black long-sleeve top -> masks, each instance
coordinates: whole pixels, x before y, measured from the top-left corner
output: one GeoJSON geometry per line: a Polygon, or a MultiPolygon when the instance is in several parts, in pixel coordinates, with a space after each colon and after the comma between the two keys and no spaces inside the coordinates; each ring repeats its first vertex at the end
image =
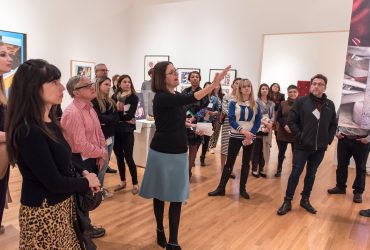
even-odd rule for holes
{"type": "Polygon", "coordinates": [[[92,100],[93,107],[97,114],[101,127],[103,133],[105,138],[106,139],[110,137],[114,136],[115,130],[115,128],[118,122],[119,117],[117,112],[114,107],[110,107],[109,103],[105,102],[106,111],[103,113],[101,110],[97,99],[95,98],[96,99],[92,100]]]}
{"type": "Polygon", "coordinates": [[[150,146],[154,150],[164,153],[178,154],[187,152],[187,140],[185,124],[186,114],[186,110],[184,106],[196,101],[194,95],[184,95],[177,92],[175,94],[164,92],[157,92],[153,100],[153,111],[155,120],[156,130],[150,146]]]}
{"type": "Polygon", "coordinates": [[[70,197],[75,192],[83,193],[89,190],[89,184],[87,178],[76,178],[71,167],[71,159],[72,153],[68,144],[64,138],[60,129],[56,124],[51,123],[47,123],[47,127],[55,133],[58,142],[54,141],[45,134],[41,129],[34,125],[22,125],[20,134],[16,140],[18,147],[17,163],[23,178],[21,194],[21,204],[33,207],[41,206],[43,201],[46,199],[49,205],[54,205],[70,197]]]}
{"type": "MultiPolygon", "coordinates": [[[[118,111],[119,119],[118,126],[117,124],[116,131],[121,132],[127,132],[131,131],[132,132],[136,129],[136,125],[126,122],[135,118],[135,115],[137,108],[139,100],[138,96],[136,94],[132,94],[128,96],[125,99],[124,105],[130,105],[128,111],[118,111]]],[[[115,95],[111,97],[113,98],[113,100],[117,101],[116,95],[115,95]]]]}

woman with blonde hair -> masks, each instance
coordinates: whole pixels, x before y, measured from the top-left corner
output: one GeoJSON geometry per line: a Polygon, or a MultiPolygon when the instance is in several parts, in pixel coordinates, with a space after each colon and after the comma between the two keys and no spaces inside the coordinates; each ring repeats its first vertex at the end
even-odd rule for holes
{"type": "Polygon", "coordinates": [[[231,127],[228,151],[226,163],[223,169],[220,181],[218,187],[212,192],[207,193],[210,196],[225,196],[225,188],[231,174],[238,154],[241,147],[243,147],[242,166],[241,171],[239,192],[240,190],[240,196],[246,199],[250,198],[245,186],[246,184],[250,167],[250,160],[253,147],[253,143],[261,121],[261,116],[259,107],[254,98],[253,89],[251,81],[244,78],[239,84],[235,100],[231,100],[229,106],[229,119],[231,127]]]}
{"type": "MultiPolygon", "coordinates": [[[[3,75],[11,70],[12,60],[10,56],[6,45],[0,40],[0,142],[2,145],[2,150],[5,150],[6,137],[6,133],[4,131],[4,125],[5,115],[7,104],[7,98],[6,96],[3,75]]],[[[0,169],[0,234],[4,233],[5,229],[2,223],[3,212],[5,207],[7,192],[8,188],[9,174],[9,164],[1,164],[5,166],[5,169],[0,169]]],[[[5,159],[0,159],[0,161],[3,160],[5,159]]]]}
{"type": "Polygon", "coordinates": [[[97,96],[92,102],[94,108],[98,116],[102,131],[104,135],[106,142],[106,150],[108,156],[105,161],[104,166],[100,171],[98,175],[103,193],[103,197],[106,198],[112,197],[113,195],[108,189],[104,188],[104,177],[109,165],[108,166],[113,149],[115,128],[118,121],[118,114],[116,108],[115,102],[109,97],[109,93],[111,88],[111,82],[110,78],[105,76],[96,79],[95,87],[97,96]]]}

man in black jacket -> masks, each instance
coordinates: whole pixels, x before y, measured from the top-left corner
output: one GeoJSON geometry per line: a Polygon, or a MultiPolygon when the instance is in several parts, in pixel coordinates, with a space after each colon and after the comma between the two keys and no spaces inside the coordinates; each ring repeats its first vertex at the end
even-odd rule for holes
{"type": "Polygon", "coordinates": [[[324,75],[318,74],[311,78],[310,94],[299,99],[295,102],[289,114],[287,123],[293,134],[296,140],[293,156],[293,167],[289,179],[284,202],[277,212],[279,215],[283,215],[291,210],[291,203],[301,174],[307,161],[307,166],[306,175],[304,181],[304,188],[301,194],[300,206],[309,212],[315,214],[317,211],[310,203],[309,199],[314,182],[317,169],[323,159],[327,146],[333,141],[337,126],[337,121],[334,103],[328,99],[324,93],[326,89],[327,79],[324,75]]]}

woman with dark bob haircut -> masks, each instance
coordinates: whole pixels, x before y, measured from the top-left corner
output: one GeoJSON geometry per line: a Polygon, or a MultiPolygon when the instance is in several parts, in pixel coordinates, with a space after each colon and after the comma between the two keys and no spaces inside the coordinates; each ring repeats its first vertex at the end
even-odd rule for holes
{"type": "Polygon", "coordinates": [[[6,124],[8,153],[11,164],[17,163],[23,179],[21,193],[21,204],[19,213],[20,239],[19,249],[84,249],[84,245],[79,240],[73,226],[75,218],[73,194],[86,192],[90,189],[99,190],[100,183],[95,174],[85,172],[83,178],[75,178],[71,164],[72,152],[62,133],[59,123],[51,110],[53,106],[62,103],[64,86],[60,82],[61,73],[58,68],[43,60],[38,59],[27,61],[20,66],[14,76],[10,91],[6,124]]]}
{"type": "Polygon", "coordinates": [[[152,81],[152,90],[156,93],[153,102],[153,111],[155,120],[156,130],[150,146],[140,194],[143,198],[153,198],[153,207],[157,225],[157,243],[162,247],[168,249],[182,249],[178,244],[178,230],[179,226],[182,202],[188,199],[189,193],[189,179],[186,129],[186,125],[189,126],[190,122],[186,120],[186,112],[185,105],[198,101],[210,93],[216,88],[229,70],[230,66],[224,69],[221,73],[216,75],[212,84],[190,95],[184,95],[174,91],[179,84],[178,72],[171,62],[160,62],[155,65],[152,81]],[[163,222],[164,205],[165,201],[170,202],[169,213],[169,221],[170,237],[167,243],[164,231],[163,222]]]}

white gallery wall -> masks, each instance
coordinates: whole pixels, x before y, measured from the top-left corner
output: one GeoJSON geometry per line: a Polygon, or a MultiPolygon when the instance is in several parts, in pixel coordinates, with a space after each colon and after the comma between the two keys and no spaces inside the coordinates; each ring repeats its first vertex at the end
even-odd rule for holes
{"type": "MultiPolygon", "coordinates": [[[[138,4],[129,9],[130,34],[128,40],[130,64],[129,69],[134,78],[138,88],[144,76],[143,63],[145,55],[170,55],[170,59],[178,68],[189,67],[201,68],[203,82],[208,80],[209,68],[219,68],[229,64],[238,70],[238,75],[251,79],[255,87],[259,84],[261,68],[263,45],[263,34],[270,34],[312,32],[345,31],[349,30],[352,5],[352,0],[313,0],[309,1],[297,0],[198,0],[194,1],[180,1],[173,3],[150,5],[146,4],[142,5],[138,4]]],[[[340,62],[344,65],[345,57],[345,51],[340,45],[341,51],[337,52],[341,58],[340,62]]],[[[343,75],[343,68],[339,74],[343,75]]],[[[338,43],[343,44],[341,39],[338,43]]],[[[329,58],[326,62],[330,62],[329,58]]]]}
{"type": "Polygon", "coordinates": [[[285,93],[287,88],[291,84],[296,84],[298,80],[308,80],[317,73],[324,73],[328,78],[328,83],[326,93],[329,98],[333,100],[337,108],[339,107],[343,80],[345,61],[348,42],[348,31],[343,32],[308,33],[298,34],[264,35],[263,57],[261,71],[261,82],[278,82],[285,93]]]}
{"type": "MultiPolygon", "coordinates": [[[[122,72],[127,66],[128,61],[123,59],[127,53],[127,48],[125,44],[125,39],[127,36],[127,24],[122,13],[127,6],[124,1],[116,0],[98,1],[100,0],[77,0],[73,1],[69,0],[63,1],[55,0],[51,1],[45,0],[9,0],[1,2],[0,29],[19,32],[27,34],[27,59],[40,58],[45,59],[54,64],[62,71],[62,82],[66,83],[70,76],[70,60],[92,61],[97,63],[102,62],[106,62],[111,72],[122,72]]],[[[62,106],[65,107],[71,100],[67,92],[65,90],[64,99],[62,106]]]]}
{"type": "MultiPolygon", "coordinates": [[[[231,63],[238,71],[238,75],[250,78],[256,87],[260,78],[264,34],[339,31],[349,30],[352,0],[313,0],[309,1],[299,0],[121,0],[83,0],[67,1],[55,0],[13,0],[1,2],[2,13],[0,17],[0,29],[27,33],[28,43],[28,58],[44,58],[58,66],[62,70],[64,83],[69,78],[69,63],[72,59],[107,63],[111,76],[116,73],[127,73],[131,75],[138,90],[144,77],[144,55],[169,55],[176,67],[190,67],[201,68],[203,81],[208,80],[209,68],[219,68],[231,63]]],[[[63,107],[70,101],[66,92],[63,107]]]]}

